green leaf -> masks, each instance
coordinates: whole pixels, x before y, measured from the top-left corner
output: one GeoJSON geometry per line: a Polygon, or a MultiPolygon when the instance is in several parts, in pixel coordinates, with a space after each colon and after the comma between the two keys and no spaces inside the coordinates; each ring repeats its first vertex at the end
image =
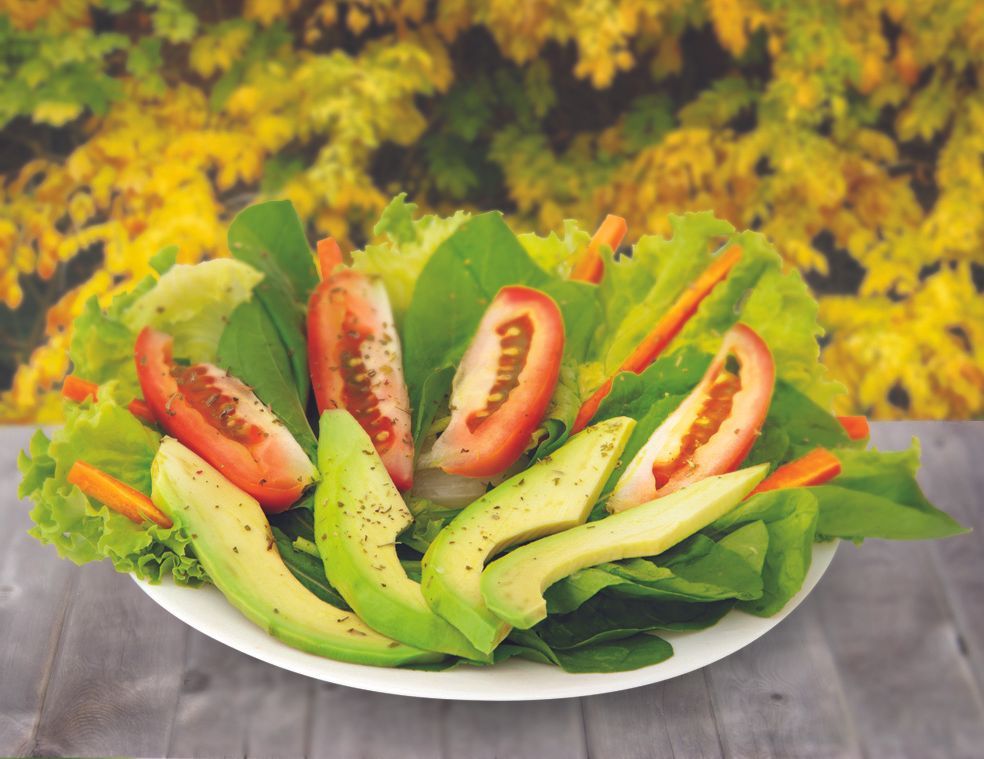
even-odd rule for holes
{"type": "MultiPolygon", "coordinates": [[[[232,312],[242,303],[250,299],[253,289],[261,280],[263,275],[253,268],[235,259],[216,259],[193,265],[175,265],[160,277],[155,287],[134,301],[121,315],[121,320],[135,337],[146,325],[162,331],[174,337],[174,356],[195,363],[210,362],[214,360],[220,337],[232,312]]],[[[128,352],[132,356],[132,343],[128,352]]]]}
{"type": "Polygon", "coordinates": [[[749,466],[768,461],[773,468],[804,455],[819,446],[831,449],[854,445],[836,418],[790,384],[780,380],[776,383],[768,413],[759,437],[743,464],[749,466]]]}
{"type": "Polygon", "coordinates": [[[180,584],[198,585],[207,580],[206,574],[193,554],[188,537],[177,527],[166,529],[148,521],[139,524],[85,496],[78,488],[67,481],[68,472],[75,461],[83,460],[147,495],[151,492],[150,467],[161,437],[109,398],[94,403],[90,401],[68,407],[66,424],[54,432],[50,441],[41,431],[35,434],[28,453],[21,453],[18,464],[22,474],[19,496],[35,501],[30,515],[34,525],[30,533],[42,543],[54,545],[60,555],[78,564],[109,558],[117,570],[154,582],[169,574],[180,584]]]}
{"type": "Polygon", "coordinates": [[[513,630],[508,639],[495,650],[495,661],[499,662],[516,656],[541,663],[560,665],[565,671],[572,673],[601,673],[627,671],[655,664],[670,658],[673,653],[672,647],[667,641],[652,635],[632,635],[613,642],[600,642],[569,650],[554,650],[533,631],[513,630]]]}
{"type": "Polygon", "coordinates": [[[313,257],[305,234],[303,225],[292,204],[288,201],[270,201],[247,207],[235,217],[228,231],[228,245],[233,257],[249,264],[257,270],[264,273],[269,281],[284,288],[294,300],[305,304],[319,280],[313,257]]]}
{"type": "Polygon", "coordinates": [[[306,342],[303,327],[304,315],[308,300],[319,279],[301,221],[290,201],[270,201],[249,207],[236,216],[229,228],[228,245],[233,257],[249,264],[266,275],[256,290],[256,297],[262,302],[274,324],[287,351],[295,386],[302,406],[306,405],[309,392],[309,379],[306,342]]]}
{"type": "Polygon", "coordinates": [[[323,601],[344,610],[351,610],[340,594],[331,586],[326,577],[322,560],[295,548],[292,539],[282,530],[274,525],[272,530],[278,550],[285,564],[291,572],[306,588],[323,601]]]}
{"type": "Polygon", "coordinates": [[[826,538],[837,537],[858,541],[868,538],[903,540],[935,539],[960,534],[968,531],[949,515],[933,506],[924,495],[915,478],[919,463],[919,442],[914,440],[911,448],[905,451],[890,453],[844,449],[835,452],[842,463],[842,473],[829,484],[809,489],[819,503],[818,535],[826,538]]]}
{"type": "Polygon", "coordinates": [[[163,248],[154,255],[149,261],[150,266],[160,275],[164,274],[172,268],[177,262],[177,258],[179,250],[178,246],[174,245],[170,245],[163,248]]]}
{"type": "Polygon", "coordinates": [[[419,275],[438,247],[470,216],[461,210],[447,219],[431,214],[418,219],[413,218],[417,205],[405,202],[406,194],[402,193],[394,198],[383,212],[374,229],[377,240],[361,251],[352,253],[353,266],[356,270],[381,278],[386,288],[397,322],[401,323],[410,303],[419,275]]]}
{"type": "Polygon", "coordinates": [[[284,424],[312,460],[316,457],[317,441],[306,417],[304,404],[298,395],[287,351],[275,326],[262,303],[254,300],[242,304],[233,312],[218,344],[218,365],[251,387],[257,395],[284,424]]]}
{"type": "Polygon", "coordinates": [[[738,608],[759,616],[771,616],[780,610],[800,589],[809,569],[812,558],[812,547],[816,534],[818,515],[817,501],[810,489],[789,489],[765,492],[752,497],[710,526],[706,532],[717,536],[746,524],[763,522],[768,532],[768,543],[762,575],[763,593],[760,598],[741,602],[738,608]]]}

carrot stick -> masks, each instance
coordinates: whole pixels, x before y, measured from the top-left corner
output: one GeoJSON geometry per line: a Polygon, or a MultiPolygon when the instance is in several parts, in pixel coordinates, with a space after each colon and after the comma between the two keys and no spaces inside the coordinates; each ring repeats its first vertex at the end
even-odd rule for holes
{"type": "Polygon", "coordinates": [[[821,446],[807,454],[778,468],[757,486],[749,495],[784,488],[804,487],[821,484],[837,476],[841,470],[840,461],[832,454],[821,446]]]}
{"type": "Polygon", "coordinates": [[[716,257],[711,264],[678,298],[670,308],[659,320],[651,331],[620,366],[582,406],[572,427],[571,434],[578,432],[590,421],[611,389],[614,378],[621,372],[640,373],[652,363],[672,340],[696,311],[702,300],[724,279],[742,257],[742,249],[735,244],[716,257]]]}
{"type": "MultiPolygon", "coordinates": [[[[97,398],[98,387],[95,383],[84,380],[74,375],[68,375],[64,380],[61,393],[64,397],[75,402],[80,403],[90,398],[94,400],[97,398]]],[[[136,399],[127,404],[130,412],[143,421],[150,424],[154,424],[156,420],[149,407],[142,400],[136,399]]]]}
{"type": "Polygon", "coordinates": [[[134,522],[140,524],[146,519],[151,521],[164,528],[173,527],[172,521],[158,509],[148,497],[106,473],[78,459],[72,466],[66,479],[78,487],[86,495],[98,500],[112,510],[125,516],[134,522]]]}
{"type": "Polygon", "coordinates": [[[327,279],[335,268],[344,261],[339,245],[333,237],[329,237],[318,241],[317,246],[317,251],[321,272],[321,277],[323,281],[327,279]]]}
{"type": "Polygon", "coordinates": [[[865,416],[838,416],[837,418],[851,440],[860,440],[867,439],[870,435],[870,430],[868,421],[865,416]]]}
{"type": "Polygon", "coordinates": [[[596,283],[600,282],[604,273],[604,266],[601,254],[601,246],[606,245],[614,252],[620,244],[627,231],[627,224],[624,218],[609,214],[605,218],[592,238],[584,254],[574,266],[570,276],[572,280],[596,283]]]}

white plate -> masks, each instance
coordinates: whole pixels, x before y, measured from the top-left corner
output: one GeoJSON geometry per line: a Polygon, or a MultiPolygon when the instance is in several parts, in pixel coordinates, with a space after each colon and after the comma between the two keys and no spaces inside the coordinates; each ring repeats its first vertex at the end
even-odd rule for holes
{"type": "Polygon", "coordinates": [[[661,633],[674,647],[674,656],[665,662],[628,672],[603,674],[568,674],[556,667],[515,659],[490,667],[462,666],[442,673],[372,667],[339,662],[299,651],[273,638],[242,616],[212,585],[196,589],[178,586],[169,580],[155,586],[138,580],[137,584],[164,609],[198,631],[241,652],[284,669],[324,681],[367,690],[406,696],[463,700],[512,701],[577,697],[628,689],[666,680],[701,668],[731,654],[758,639],[791,613],[815,587],[833,559],[837,543],[823,543],[814,546],[812,565],[801,590],[778,615],[762,619],[733,610],[716,625],[701,631],[681,633],[661,633]]]}

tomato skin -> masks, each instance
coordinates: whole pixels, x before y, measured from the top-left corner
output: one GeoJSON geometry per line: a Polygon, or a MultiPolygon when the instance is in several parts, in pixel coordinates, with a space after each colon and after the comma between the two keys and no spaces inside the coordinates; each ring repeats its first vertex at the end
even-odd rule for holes
{"type": "Polygon", "coordinates": [[[257,499],[266,513],[277,513],[286,509],[298,500],[305,487],[315,480],[316,471],[311,461],[283,425],[246,385],[215,366],[206,364],[183,367],[176,366],[171,358],[173,341],[170,336],[147,327],[138,336],[135,349],[137,373],[146,402],[160,426],[215,467],[231,482],[257,499]],[[211,405],[208,398],[216,398],[211,405]]]}
{"type": "Polygon", "coordinates": [[[751,328],[738,323],[725,335],[723,343],[700,382],[674,412],[659,426],[633,459],[617,484],[607,504],[609,512],[618,512],[663,496],[704,478],[733,471],[747,455],[756,440],[769,408],[775,380],[775,365],[767,345],[751,328]],[[715,430],[707,425],[695,424],[708,408],[713,409],[715,404],[726,407],[727,413],[715,430]],[[737,378],[724,371],[727,359],[733,355],[741,366],[737,378]],[[663,481],[657,482],[657,472],[663,481]],[[715,396],[723,388],[725,393],[715,396]]]}
{"type": "Polygon", "coordinates": [[[408,391],[403,375],[402,354],[389,300],[383,284],[355,271],[343,269],[332,274],[316,288],[309,301],[307,326],[310,374],[319,412],[340,408],[348,409],[370,436],[396,486],[402,491],[412,487],[414,454],[408,391]]]}
{"type": "Polygon", "coordinates": [[[449,473],[473,477],[493,477],[508,468],[519,458],[544,415],[557,384],[564,347],[564,322],[557,304],[544,292],[523,286],[506,286],[499,291],[487,309],[455,375],[450,403],[452,420],[429,452],[421,458],[421,466],[436,466],[449,473]]]}

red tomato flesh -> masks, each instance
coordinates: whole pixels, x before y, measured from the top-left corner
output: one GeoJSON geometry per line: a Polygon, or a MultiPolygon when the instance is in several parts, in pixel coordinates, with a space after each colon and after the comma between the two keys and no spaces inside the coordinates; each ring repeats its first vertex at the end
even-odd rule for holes
{"type": "Polygon", "coordinates": [[[455,375],[450,402],[451,420],[430,451],[421,458],[421,467],[438,467],[446,472],[471,477],[494,477],[508,468],[519,458],[544,415],[557,383],[564,346],[564,328],[562,316],[556,303],[545,293],[528,287],[510,286],[501,289],[487,309],[455,375]]]}
{"type": "Polygon", "coordinates": [[[314,481],[316,470],[302,448],[265,404],[257,398],[250,388],[218,367],[207,363],[185,366],[175,364],[172,357],[172,337],[147,327],[139,334],[135,352],[137,372],[145,400],[160,426],[215,467],[231,482],[257,499],[268,514],[283,511],[297,501],[306,486],[314,481]]]}
{"type": "Polygon", "coordinates": [[[388,297],[383,284],[355,271],[341,270],[328,277],[311,295],[308,313],[308,341],[310,373],[319,411],[344,408],[354,416],[370,437],[395,485],[401,490],[410,489],[413,479],[413,445],[408,391],[404,380],[401,349],[388,297]]]}
{"type": "Polygon", "coordinates": [[[727,333],[721,348],[698,385],[673,413],[660,425],[627,467],[608,502],[609,512],[621,511],[665,495],[706,477],[733,471],[747,455],[758,435],[768,411],[775,380],[775,367],[770,351],[762,339],[746,325],[738,324],[727,333]],[[740,366],[736,375],[726,369],[727,361],[732,355],[740,366]]]}

